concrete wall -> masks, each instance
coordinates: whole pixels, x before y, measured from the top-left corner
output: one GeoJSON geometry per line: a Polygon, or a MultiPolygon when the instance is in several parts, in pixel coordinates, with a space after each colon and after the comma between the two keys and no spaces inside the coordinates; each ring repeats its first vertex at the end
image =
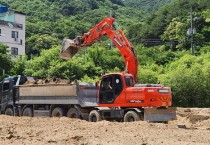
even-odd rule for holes
{"type": "MultiPolygon", "coordinates": [[[[14,47],[18,49],[18,55],[25,55],[25,16],[24,14],[20,14],[15,12],[10,12],[10,13],[9,17],[12,18],[14,15],[14,22],[5,21],[6,23],[7,24],[0,23],[1,34],[0,37],[0,43],[2,43],[10,47],[8,48],[10,55],[11,53],[11,48],[14,47]],[[12,38],[12,31],[14,31],[18,32],[18,38],[12,38]],[[16,24],[20,25],[21,23],[22,27],[22,28],[16,26],[16,24]],[[21,45],[21,41],[22,39],[22,43],[21,45]],[[13,13],[13,16],[12,15],[13,13]]],[[[8,20],[8,15],[6,15],[0,14],[1,20],[8,20]]]]}

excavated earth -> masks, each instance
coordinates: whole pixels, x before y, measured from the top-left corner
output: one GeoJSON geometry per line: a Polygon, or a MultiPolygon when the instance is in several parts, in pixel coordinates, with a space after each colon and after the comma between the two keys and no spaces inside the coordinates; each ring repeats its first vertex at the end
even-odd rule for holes
{"type": "Polygon", "coordinates": [[[5,145],[9,144],[14,145],[45,145],[50,144],[83,145],[105,145],[109,144],[114,145],[173,145],[206,145],[210,144],[210,108],[200,109],[202,108],[178,108],[177,113],[177,120],[171,121],[167,124],[161,123],[150,123],[143,121],[125,123],[121,122],[113,122],[103,121],[95,123],[88,122],[83,120],[75,119],[71,119],[64,117],[59,118],[23,117],[15,117],[0,115],[0,145],[5,145]]]}
{"type": "Polygon", "coordinates": [[[28,78],[28,80],[22,85],[44,85],[59,84],[65,84],[76,83],[74,82],[70,82],[70,80],[61,79],[56,77],[41,79],[35,79],[31,77],[32,78],[28,78]]]}

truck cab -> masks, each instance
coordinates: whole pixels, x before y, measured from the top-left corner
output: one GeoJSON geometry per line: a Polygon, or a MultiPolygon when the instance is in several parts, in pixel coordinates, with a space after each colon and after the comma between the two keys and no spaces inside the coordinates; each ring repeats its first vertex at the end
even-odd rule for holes
{"type": "Polygon", "coordinates": [[[1,104],[2,92],[2,88],[1,90],[2,86],[2,82],[0,82],[0,115],[1,113],[1,104]]]}
{"type": "Polygon", "coordinates": [[[5,78],[1,83],[1,86],[0,91],[1,89],[0,93],[1,91],[0,96],[1,94],[0,99],[0,105],[1,111],[0,112],[3,113],[4,113],[7,107],[10,106],[11,106],[12,109],[13,107],[12,108],[13,104],[13,87],[16,82],[17,78],[15,77],[9,77],[5,78]]]}
{"type": "Polygon", "coordinates": [[[27,80],[27,78],[22,76],[10,77],[12,76],[8,77],[4,79],[3,80],[0,84],[0,114],[13,115],[14,113],[14,106],[15,100],[16,86],[19,85],[20,85],[26,82],[27,80]]]}

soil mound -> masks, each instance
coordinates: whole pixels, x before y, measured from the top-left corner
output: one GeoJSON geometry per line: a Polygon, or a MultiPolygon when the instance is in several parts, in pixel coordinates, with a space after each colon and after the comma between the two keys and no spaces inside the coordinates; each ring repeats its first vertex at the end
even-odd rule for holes
{"type": "Polygon", "coordinates": [[[169,122],[172,124],[185,125],[187,129],[188,128],[197,129],[197,128],[206,129],[210,128],[210,108],[178,108],[177,111],[177,119],[178,120],[169,122]]]}
{"type": "Polygon", "coordinates": [[[114,145],[152,145],[157,144],[164,145],[168,144],[173,145],[206,145],[210,144],[210,118],[209,120],[210,112],[209,108],[204,109],[198,108],[177,108],[177,115],[178,119],[175,121],[171,121],[167,124],[161,123],[149,123],[144,121],[132,122],[129,123],[117,122],[102,121],[94,123],[88,122],[83,120],[71,119],[64,117],[59,118],[23,117],[13,117],[2,115],[0,115],[0,144],[5,145],[3,144],[20,145],[24,144],[37,145],[55,144],[86,145],[105,145],[109,144],[114,145]]]}

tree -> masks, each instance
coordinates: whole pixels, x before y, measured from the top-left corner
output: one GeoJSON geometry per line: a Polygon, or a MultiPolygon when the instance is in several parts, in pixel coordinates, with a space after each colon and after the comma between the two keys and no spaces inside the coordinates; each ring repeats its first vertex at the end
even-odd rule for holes
{"type": "Polygon", "coordinates": [[[184,56],[180,59],[168,65],[167,69],[165,69],[165,74],[160,75],[159,77],[159,81],[164,84],[171,87],[173,95],[173,105],[175,106],[190,107],[208,107],[210,102],[210,96],[209,98],[210,90],[209,92],[210,82],[210,67],[209,63],[210,59],[210,53],[206,53],[206,54],[202,56],[198,56],[186,55],[184,56]]]}
{"type": "Polygon", "coordinates": [[[22,57],[20,58],[16,58],[16,60],[14,61],[12,66],[9,72],[10,75],[15,75],[13,76],[20,75],[24,75],[25,66],[27,59],[26,57],[22,57]]]}
{"type": "Polygon", "coordinates": [[[55,76],[58,77],[72,80],[72,81],[76,79],[78,80],[82,78],[84,76],[85,70],[88,71],[93,70],[94,68],[94,66],[89,66],[89,63],[84,64],[84,58],[79,57],[76,59],[72,59],[72,61],[70,61],[62,60],[59,56],[60,47],[56,47],[56,46],[48,50],[42,50],[39,57],[34,57],[33,59],[26,62],[26,68],[24,72],[25,75],[42,77],[43,78],[55,76]]]}
{"type": "Polygon", "coordinates": [[[138,83],[145,84],[152,84],[159,83],[158,80],[158,75],[161,70],[162,67],[158,67],[157,65],[153,64],[152,65],[144,66],[143,66],[139,68],[138,77],[138,83]]]}
{"type": "Polygon", "coordinates": [[[26,44],[26,52],[27,54],[31,54],[35,55],[40,53],[39,52],[43,49],[50,49],[52,46],[60,44],[59,42],[60,42],[56,35],[57,34],[52,35],[52,36],[45,34],[43,35],[34,35],[28,38],[27,37],[26,44]]]}
{"type": "Polygon", "coordinates": [[[187,40],[186,37],[187,24],[180,21],[180,20],[177,16],[175,19],[174,17],[166,29],[163,35],[162,34],[162,39],[168,41],[166,40],[170,40],[171,42],[170,46],[172,50],[183,49],[187,42],[185,41],[187,40]]]}
{"type": "Polygon", "coordinates": [[[209,9],[202,11],[202,14],[201,15],[203,19],[204,23],[204,25],[201,31],[204,36],[205,36],[205,40],[204,43],[206,44],[210,43],[210,39],[208,35],[210,32],[210,9],[209,9]]]}
{"type": "Polygon", "coordinates": [[[12,67],[12,63],[11,58],[9,54],[7,54],[7,46],[6,46],[2,44],[0,44],[0,76],[1,80],[7,73],[8,75],[8,72],[11,68],[12,67]],[[5,73],[6,73],[3,77],[3,69],[5,73]]]}

